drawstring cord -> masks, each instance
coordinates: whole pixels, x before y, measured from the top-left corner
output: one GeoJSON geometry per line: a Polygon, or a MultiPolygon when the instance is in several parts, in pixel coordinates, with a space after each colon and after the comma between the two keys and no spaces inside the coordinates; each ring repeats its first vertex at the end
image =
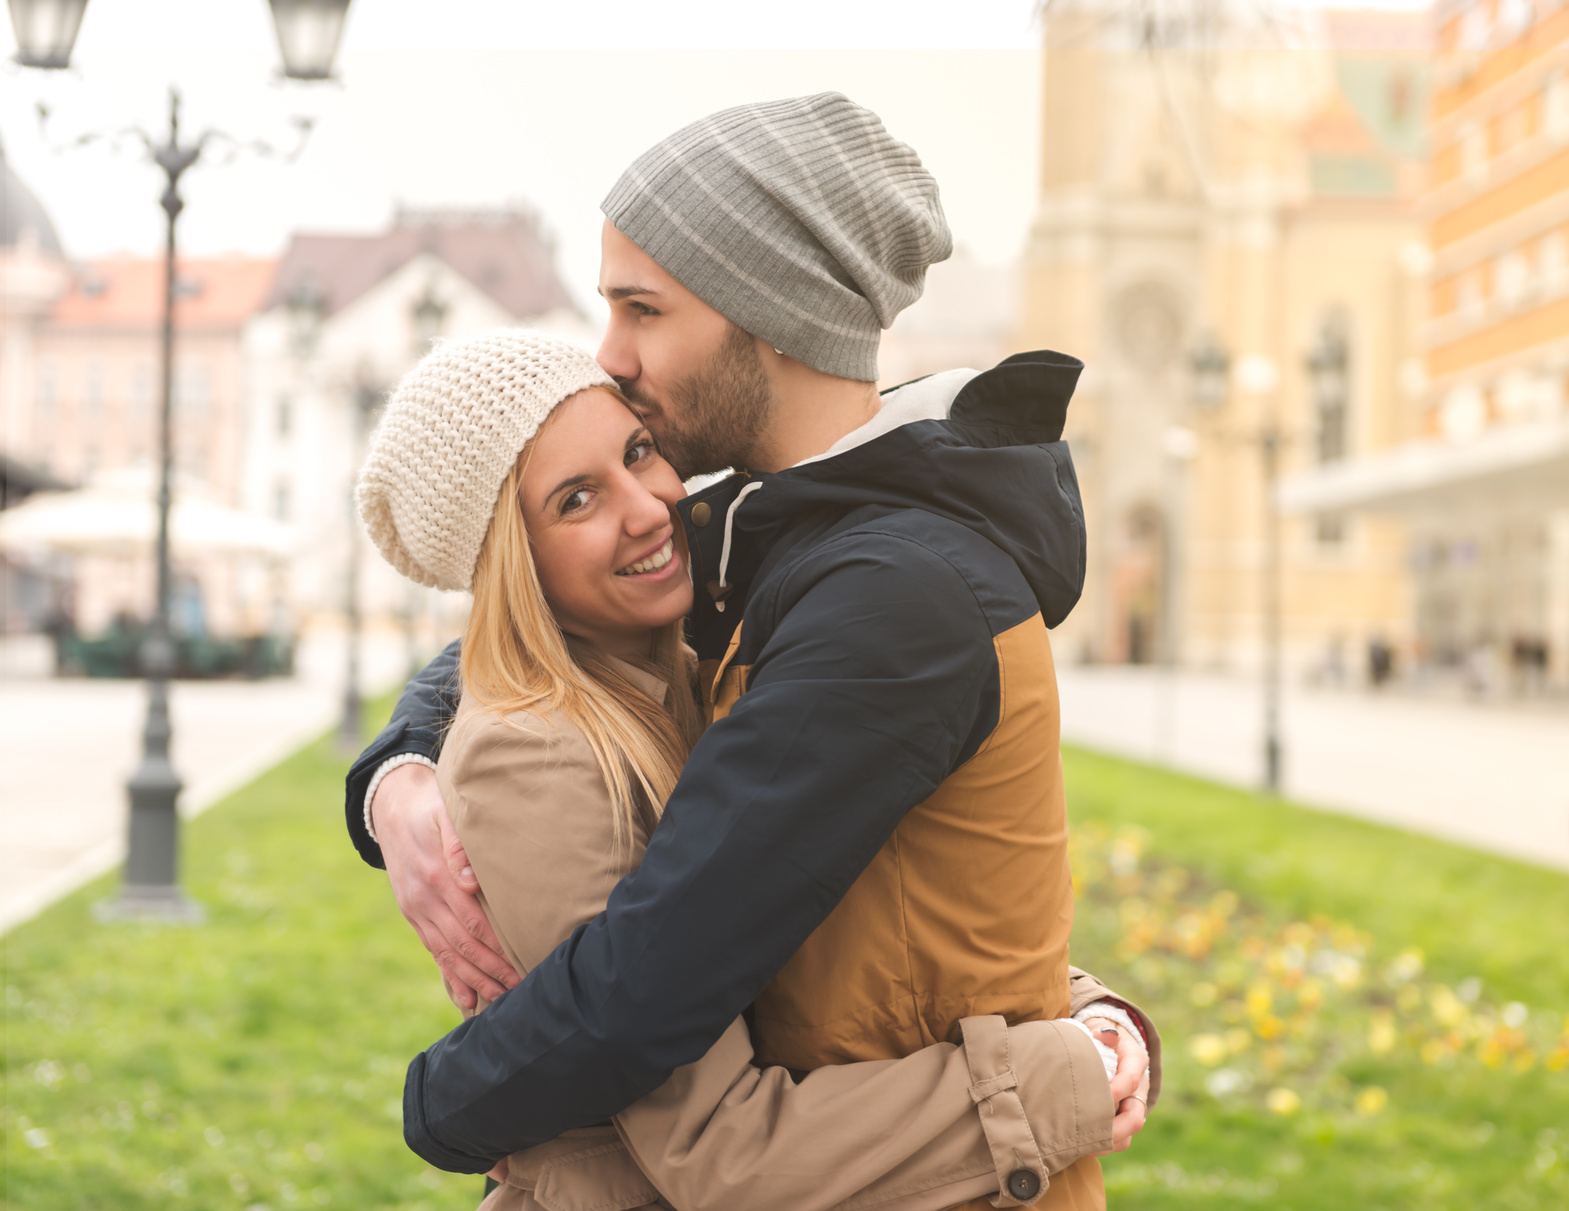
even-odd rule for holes
{"type": "MultiPolygon", "coordinates": [[[[726,577],[728,562],[731,553],[734,516],[738,508],[747,496],[763,486],[762,481],[757,480],[743,486],[727,510],[719,568],[718,587],[721,594],[727,586],[726,577]]],[[[725,604],[723,600],[716,600],[715,605],[717,611],[724,612],[725,604]]]]}

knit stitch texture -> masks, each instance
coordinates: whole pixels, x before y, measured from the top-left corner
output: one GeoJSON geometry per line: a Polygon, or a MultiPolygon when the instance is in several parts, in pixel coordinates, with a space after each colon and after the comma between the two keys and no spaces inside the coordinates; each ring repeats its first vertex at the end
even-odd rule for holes
{"type": "Polygon", "coordinates": [[[500,329],[438,344],[397,384],[373,436],[355,493],[360,517],[380,552],[394,568],[417,583],[441,589],[471,591],[477,558],[495,509],[500,487],[520,454],[558,404],[585,388],[616,386],[589,354],[559,339],[525,329],[500,329]]]}
{"type": "Polygon", "coordinates": [[[610,222],[680,283],[739,327],[828,375],[875,382],[880,332],[922,294],[927,267],[950,256],[953,244],[934,180],[911,148],[890,136],[877,116],[837,92],[729,108],[691,124],[649,149],[627,169],[601,206],[610,222]]]}

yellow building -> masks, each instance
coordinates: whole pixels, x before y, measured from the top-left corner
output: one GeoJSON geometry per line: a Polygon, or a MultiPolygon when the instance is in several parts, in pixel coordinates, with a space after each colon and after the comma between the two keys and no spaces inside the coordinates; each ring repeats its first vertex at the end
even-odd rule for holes
{"type": "Polygon", "coordinates": [[[1431,113],[1432,178],[1423,204],[1431,257],[1428,319],[1422,330],[1427,373],[1416,438],[1399,449],[1287,484],[1283,501],[1299,510],[1345,509],[1404,518],[1409,529],[1414,660],[1432,675],[1450,672],[1475,692],[1522,691],[1569,683],[1569,420],[1564,401],[1569,359],[1569,8],[1557,0],[1449,0],[1436,11],[1437,45],[1431,113]]]}
{"type": "MultiPolygon", "coordinates": [[[[1082,356],[1088,367],[1070,414],[1069,434],[1082,483],[1090,536],[1087,594],[1057,641],[1068,658],[1140,662],[1169,659],[1200,668],[1257,668],[1263,649],[1269,528],[1263,442],[1275,432],[1283,472],[1391,446],[1412,433],[1413,321],[1420,299],[1419,193],[1427,80],[1424,18],[1397,14],[1326,14],[1281,38],[1278,24],[1254,29],[1128,20],[1110,5],[1049,8],[1045,28],[1041,193],[1025,260],[1022,347],[1050,346],[1082,356]]],[[[1399,527],[1333,514],[1288,520],[1281,531],[1287,669],[1338,678],[1359,672],[1370,640],[1400,637],[1407,617],[1399,527]]]]}

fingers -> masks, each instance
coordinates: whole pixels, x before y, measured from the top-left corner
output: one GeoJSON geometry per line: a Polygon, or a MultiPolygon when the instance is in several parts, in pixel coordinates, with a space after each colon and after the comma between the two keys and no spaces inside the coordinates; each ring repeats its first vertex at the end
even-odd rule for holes
{"type": "Polygon", "coordinates": [[[508,1176],[508,1162],[507,1158],[503,1158],[488,1172],[486,1176],[499,1183],[505,1183],[508,1176]]]}
{"type": "Polygon", "coordinates": [[[1143,1129],[1146,1119],[1146,1109],[1144,1103],[1135,1095],[1123,1101],[1113,1121],[1113,1151],[1118,1152],[1125,1151],[1130,1147],[1134,1135],[1143,1129]]]}
{"type": "Polygon", "coordinates": [[[436,821],[448,870],[460,889],[471,896],[479,891],[479,883],[446,810],[436,813],[436,821]]]}
{"type": "Polygon", "coordinates": [[[1116,1073],[1111,1080],[1111,1090],[1114,1101],[1120,1106],[1126,1098],[1136,1094],[1148,1072],[1148,1055],[1138,1041],[1120,1032],[1116,1049],[1118,1064],[1116,1073]]]}
{"type": "Polygon", "coordinates": [[[519,980],[504,957],[480,944],[442,904],[430,917],[411,921],[445,977],[463,999],[463,1008],[473,1008],[474,1002],[465,994],[473,992],[492,1002],[519,980]],[[493,968],[498,967],[509,978],[504,982],[493,968]]]}

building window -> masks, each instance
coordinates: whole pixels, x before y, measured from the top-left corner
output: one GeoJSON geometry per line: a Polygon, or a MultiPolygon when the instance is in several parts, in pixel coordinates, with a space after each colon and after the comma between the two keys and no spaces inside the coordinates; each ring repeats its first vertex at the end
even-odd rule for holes
{"type": "Polygon", "coordinates": [[[98,420],[101,414],[103,398],[103,376],[101,364],[89,361],[84,370],[84,390],[83,394],[85,418],[90,422],[98,420]]]}
{"type": "Polygon", "coordinates": [[[1485,127],[1472,121],[1463,127],[1459,135],[1461,168],[1463,176],[1473,184],[1481,183],[1487,176],[1489,156],[1488,133],[1485,127]]]}
{"type": "Polygon", "coordinates": [[[37,398],[39,412],[46,416],[53,413],[57,402],[57,382],[56,371],[53,365],[44,365],[39,372],[37,398]]]}
{"type": "Polygon", "coordinates": [[[1504,308],[1511,311],[1519,309],[1528,301],[1530,282],[1530,263],[1519,250],[1512,250],[1497,257],[1494,266],[1494,295],[1504,308]]]}
{"type": "Polygon", "coordinates": [[[1569,73],[1559,72],[1550,80],[1544,93],[1543,116],[1543,127],[1549,139],[1556,143],[1569,142],[1569,73]]]}
{"type": "Polygon", "coordinates": [[[1491,23],[1489,5],[1485,3],[1475,3],[1462,19],[1458,35],[1458,50],[1480,50],[1487,46],[1491,33],[1491,23]]]}
{"type": "Polygon", "coordinates": [[[286,439],[290,436],[292,428],[292,401],[285,395],[278,398],[275,415],[275,426],[276,436],[280,439],[286,439]]]}
{"type": "Polygon", "coordinates": [[[1557,295],[1569,288],[1569,244],[1562,229],[1547,234],[1540,242],[1538,256],[1543,290],[1549,295],[1557,295]]]}

